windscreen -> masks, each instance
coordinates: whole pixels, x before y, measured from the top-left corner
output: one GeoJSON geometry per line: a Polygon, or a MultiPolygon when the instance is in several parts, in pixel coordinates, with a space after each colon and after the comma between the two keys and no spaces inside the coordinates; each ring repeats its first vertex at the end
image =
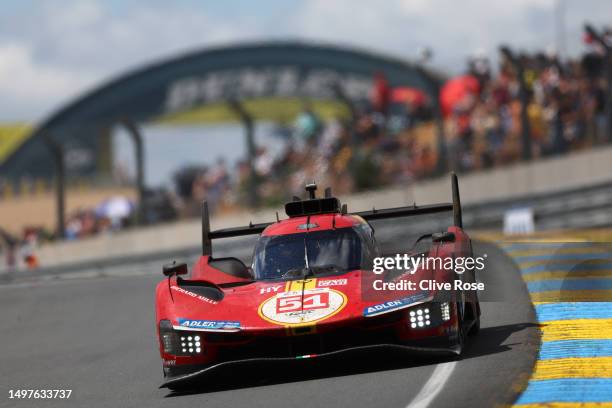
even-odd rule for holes
{"type": "Polygon", "coordinates": [[[292,278],[308,267],[312,274],[342,272],[350,270],[360,269],[362,257],[362,243],[359,234],[352,228],[337,229],[322,231],[314,231],[295,234],[272,236],[262,236],[256,245],[253,260],[253,269],[256,279],[273,279],[292,278]]]}

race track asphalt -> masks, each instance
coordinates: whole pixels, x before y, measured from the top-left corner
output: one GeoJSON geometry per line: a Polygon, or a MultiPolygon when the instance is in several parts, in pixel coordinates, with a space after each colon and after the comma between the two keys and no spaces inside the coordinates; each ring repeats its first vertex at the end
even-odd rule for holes
{"type": "Polygon", "coordinates": [[[15,407],[289,407],[486,407],[513,402],[526,382],[535,360],[539,339],[534,313],[525,287],[513,262],[491,244],[477,243],[476,254],[488,254],[487,270],[478,277],[487,285],[487,300],[482,302],[482,331],[468,343],[464,356],[456,361],[388,355],[366,355],[319,365],[307,360],[297,364],[230,371],[213,378],[198,393],[180,394],[157,388],[163,378],[154,331],[154,286],[162,278],[161,273],[138,276],[61,280],[0,285],[0,309],[2,314],[0,334],[0,406],[15,407]],[[9,389],[59,389],[73,389],[69,400],[8,400],[9,389]]]}

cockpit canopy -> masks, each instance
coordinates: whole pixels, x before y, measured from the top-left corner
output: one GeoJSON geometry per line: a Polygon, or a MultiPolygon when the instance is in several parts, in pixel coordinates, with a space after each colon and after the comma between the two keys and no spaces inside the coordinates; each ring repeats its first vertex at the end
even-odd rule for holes
{"type": "Polygon", "coordinates": [[[371,229],[366,223],[350,227],[281,235],[261,236],[255,248],[252,267],[255,278],[259,280],[292,279],[308,276],[324,276],[340,274],[353,270],[369,269],[376,252],[371,229]]]}

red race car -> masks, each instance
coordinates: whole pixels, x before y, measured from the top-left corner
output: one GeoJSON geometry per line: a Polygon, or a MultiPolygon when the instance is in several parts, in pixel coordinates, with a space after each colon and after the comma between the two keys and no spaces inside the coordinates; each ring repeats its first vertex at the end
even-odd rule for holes
{"type": "Polygon", "coordinates": [[[158,283],[156,291],[156,323],[164,375],[163,387],[177,389],[193,383],[201,376],[219,367],[246,362],[314,358],[321,358],[350,352],[384,350],[460,354],[467,334],[478,332],[480,315],[474,267],[461,273],[441,266],[442,262],[423,261],[472,257],[471,241],[462,229],[460,200],[456,176],[452,174],[453,203],[383,209],[352,213],[326,190],[324,198],[315,197],[316,184],[308,185],[309,198],[302,200],[296,197],[284,207],[289,218],[274,222],[210,231],[208,209],[204,202],[202,218],[202,254],[193,267],[188,280],[180,276],[189,273],[185,263],[165,265],[163,271],[168,279],[158,283]],[[369,221],[453,211],[453,224],[442,230],[421,236],[412,247],[395,256],[407,260],[423,259],[421,264],[412,262],[413,267],[395,268],[381,267],[381,252],[369,221]],[[234,257],[213,257],[211,240],[259,233],[250,268],[234,257]]]}

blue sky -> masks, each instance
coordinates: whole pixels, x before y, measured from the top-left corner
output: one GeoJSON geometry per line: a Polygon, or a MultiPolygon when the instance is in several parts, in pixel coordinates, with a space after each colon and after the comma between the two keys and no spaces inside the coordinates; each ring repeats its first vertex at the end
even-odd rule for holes
{"type": "Polygon", "coordinates": [[[585,20],[601,25],[612,22],[612,0],[512,0],[497,1],[475,0],[389,0],[378,2],[359,0],[315,0],[305,1],[275,0],[241,1],[151,0],[147,1],[95,0],[4,0],[0,9],[0,91],[2,106],[0,120],[39,120],[82,92],[115,75],[144,63],[191,49],[227,43],[268,39],[295,38],[358,46],[408,59],[416,57],[418,47],[428,46],[434,50],[433,67],[452,73],[461,72],[466,56],[479,52],[495,57],[497,46],[502,42],[527,50],[552,48],[555,44],[554,10],[559,1],[564,4],[566,49],[571,56],[582,52],[581,27],[585,20]]]}

